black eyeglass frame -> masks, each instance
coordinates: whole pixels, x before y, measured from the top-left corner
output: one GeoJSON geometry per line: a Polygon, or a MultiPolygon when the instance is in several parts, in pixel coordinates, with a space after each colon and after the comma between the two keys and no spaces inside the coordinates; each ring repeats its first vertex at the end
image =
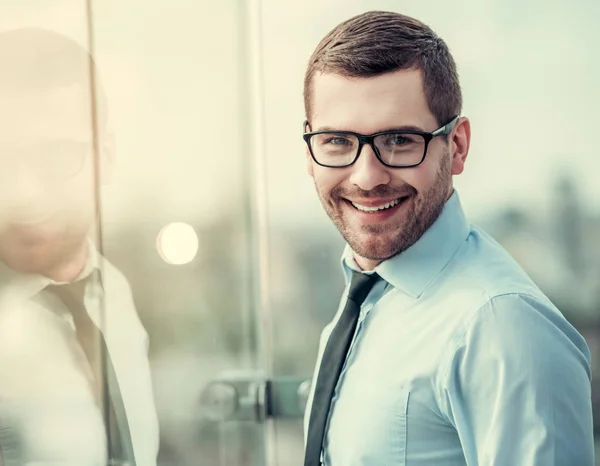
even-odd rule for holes
{"type": "MultiPolygon", "coordinates": [[[[457,115],[444,125],[437,129],[431,132],[392,130],[379,132],[368,135],[347,131],[333,131],[329,130],[325,131],[306,132],[302,135],[307,145],[312,158],[318,165],[329,168],[345,168],[354,164],[360,155],[363,147],[366,144],[370,145],[379,161],[385,166],[391,168],[410,168],[418,166],[425,160],[429,144],[435,137],[449,135],[454,128],[460,116],[461,115],[457,115]],[[377,147],[374,142],[375,138],[382,135],[390,135],[388,134],[411,135],[418,135],[424,138],[425,144],[423,156],[419,162],[408,165],[392,165],[387,163],[383,160],[377,147]],[[319,162],[314,155],[310,140],[314,136],[321,134],[349,135],[354,136],[358,139],[359,143],[355,158],[350,163],[343,165],[328,165],[319,162]]],[[[305,131],[309,122],[305,119],[303,127],[305,131]]]]}

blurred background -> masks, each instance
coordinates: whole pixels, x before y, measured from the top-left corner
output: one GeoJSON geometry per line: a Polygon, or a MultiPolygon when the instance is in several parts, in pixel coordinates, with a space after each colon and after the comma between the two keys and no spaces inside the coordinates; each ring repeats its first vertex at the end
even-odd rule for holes
{"type": "Polygon", "coordinates": [[[600,44],[600,3],[595,0],[459,0],[455,2],[384,0],[169,0],[92,1],[91,24],[83,0],[4,0],[0,7],[0,29],[37,25],[65,34],[87,47],[93,31],[93,52],[108,98],[109,120],[115,135],[117,160],[114,175],[100,196],[103,252],[129,280],[140,316],[150,335],[151,368],[161,431],[160,465],[189,466],[301,465],[303,448],[301,419],[250,421],[216,421],[203,410],[201,400],[208,383],[224,377],[311,378],[320,330],[333,317],[343,285],[339,264],[343,241],[322,210],[306,171],[301,126],[303,120],[302,81],[308,58],[320,39],[339,22],[367,10],[384,9],[412,15],[430,25],[447,42],[457,61],[464,93],[464,114],[472,120],[473,140],[466,171],[455,182],[470,222],[482,227],[506,247],[586,338],[593,353],[595,373],[600,355],[600,217],[599,148],[600,66],[596,45],[600,44]]]}

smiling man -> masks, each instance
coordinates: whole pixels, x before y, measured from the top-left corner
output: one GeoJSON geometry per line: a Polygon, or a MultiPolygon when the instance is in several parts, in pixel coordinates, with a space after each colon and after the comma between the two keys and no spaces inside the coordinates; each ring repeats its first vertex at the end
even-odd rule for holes
{"type": "Polygon", "coordinates": [[[452,179],[463,172],[468,153],[471,133],[469,120],[461,115],[462,97],[455,63],[444,41],[423,23],[398,13],[368,12],[338,25],[321,42],[311,56],[305,78],[305,133],[307,165],[324,208],[348,244],[341,260],[347,285],[337,313],[322,333],[312,392],[305,418],[306,443],[305,466],[409,465],[502,465],[537,466],[594,464],[590,383],[590,354],[585,341],[507,253],[493,239],[466,221],[452,179]]]}

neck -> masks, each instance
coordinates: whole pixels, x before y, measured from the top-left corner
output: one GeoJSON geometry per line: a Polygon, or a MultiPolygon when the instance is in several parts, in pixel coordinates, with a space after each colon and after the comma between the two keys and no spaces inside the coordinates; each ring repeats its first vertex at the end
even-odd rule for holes
{"type": "Polygon", "coordinates": [[[370,271],[375,269],[382,261],[370,260],[362,257],[356,254],[354,254],[354,260],[355,262],[362,271],[370,271]]]}
{"type": "Polygon", "coordinates": [[[84,241],[80,247],[58,264],[45,272],[44,275],[53,280],[59,282],[73,282],[84,269],[89,253],[88,241],[84,241]]]}

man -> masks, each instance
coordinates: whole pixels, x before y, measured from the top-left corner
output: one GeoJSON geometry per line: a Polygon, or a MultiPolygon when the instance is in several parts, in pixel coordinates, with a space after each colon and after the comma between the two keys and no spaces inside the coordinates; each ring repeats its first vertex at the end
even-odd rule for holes
{"type": "Polygon", "coordinates": [[[451,179],[465,168],[471,133],[469,120],[461,115],[462,98],[455,63],[445,43],[429,27],[410,17],[388,12],[369,12],[340,23],[323,39],[311,56],[305,78],[307,165],[324,208],[348,244],[341,261],[348,286],[333,322],[324,329],[306,421],[306,466],[407,465],[592,466],[594,462],[590,386],[590,354],[584,340],[503,249],[488,235],[467,223],[451,179]]]}
{"type": "Polygon", "coordinates": [[[96,79],[96,106],[91,103],[90,55],[76,43],[54,32],[36,29],[20,29],[0,33],[0,247],[0,465],[156,465],[158,430],[147,355],[148,339],[135,310],[129,286],[124,276],[98,253],[94,245],[97,216],[95,173],[99,173],[98,182],[104,183],[110,174],[114,155],[103,90],[96,79]]]}

